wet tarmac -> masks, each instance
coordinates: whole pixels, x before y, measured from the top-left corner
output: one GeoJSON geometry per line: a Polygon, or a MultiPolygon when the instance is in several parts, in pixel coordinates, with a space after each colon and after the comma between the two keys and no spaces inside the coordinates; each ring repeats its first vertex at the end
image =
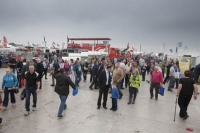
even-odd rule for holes
{"type": "MultiPolygon", "coordinates": [[[[58,109],[60,102],[58,95],[54,92],[54,88],[50,86],[51,84],[51,76],[47,80],[43,79],[43,86],[38,95],[37,110],[33,112],[32,110],[29,116],[24,116],[25,108],[25,101],[20,101],[19,92],[16,96],[16,107],[12,107],[10,102],[6,111],[0,111],[0,115],[3,119],[3,122],[0,126],[0,133],[187,133],[186,128],[190,127],[194,129],[193,133],[200,133],[200,96],[197,101],[191,100],[188,110],[189,118],[185,121],[178,117],[179,109],[177,105],[177,111],[176,120],[174,123],[175,98],[176,91],[175,89],[171,92],[165,91],[165,96],[159,96],[158,100],[150,99],[149,88],[150,84],[146,82],[142,82],[135,104],[127,105],[129,92],[127,88],[122,91],[124,95],[118,102],[118,109],[116,112],[110,111],[111,103],[110,95],[108,96],[107,109],[102,108],[98,111],[97,108],[98,90],[90,90],[89,87],[89,74],[86,82],[81,81],[78,96],[72,96],[71,91],[67,101],[67,109],[64,113],[64,117],[60,119],[57,116],[58,109]]],[[[0,69],[0,82],[5,73],[5,69],[0,69]]],[[[148,75],[146,79],[150,79],[148,75]]],[[[32,96],[31,98],[31,104],[32,102],[32,96]]],[[[167,88],[166,84],[165,88],[167,88]]]]}

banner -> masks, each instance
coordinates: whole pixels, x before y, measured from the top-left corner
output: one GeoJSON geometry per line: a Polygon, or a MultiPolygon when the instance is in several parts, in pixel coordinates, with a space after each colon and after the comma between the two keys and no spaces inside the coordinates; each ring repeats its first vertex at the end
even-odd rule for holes
{"type": "Polygon", "coordinates": [[[191,58],[183,57],[184,58],[179,58],[179,64],[180,70],[180,74],[184,74],[185,71],[190,69],[190,63],[191,65],[190,61],[191,63],[191,58]]]}

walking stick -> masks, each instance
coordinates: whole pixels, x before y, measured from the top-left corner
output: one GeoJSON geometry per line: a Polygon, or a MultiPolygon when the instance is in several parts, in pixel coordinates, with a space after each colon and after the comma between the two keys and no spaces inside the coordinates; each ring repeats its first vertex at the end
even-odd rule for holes
{"type": "Polygon", "coordinates": [[[176,110],[177,105],[177,101],[178,99],[176,97],[175,105],[175,109],[174,118],[174,122],[175,122],[176,110]]]}

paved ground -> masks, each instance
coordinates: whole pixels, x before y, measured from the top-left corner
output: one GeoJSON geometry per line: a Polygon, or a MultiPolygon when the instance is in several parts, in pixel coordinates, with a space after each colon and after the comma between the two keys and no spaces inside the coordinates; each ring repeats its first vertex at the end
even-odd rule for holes
{"type": "MultiPolygon", "coordinates": [[[[8,110],[4,111],[0,111],[0,116],[3,117],[3,123],[0,127],[0,133],[70,133],[162,133],[186,133],[185,128],[190,127],[194,129],[193,133],[200,133],[200,102],[199,98],[197,101],[192,100],[189,106],[188,112],[190,117],[187,121],[184,121],[178,117],[179,106],[177,110],[176,122],[173,121],[174,114],[175,100],[175,89],[173,93],[166,91],[164,97],[160,96],[158,101],[150,100],[149,95],[149,84],[145,82],[141,83],[141,86],[139,90],[138,96],[134,105],[127,105],[128,99],[128,89],[123,90],[124,95],[122,99],[118,101],[118,110],[115,112],[101,108],[100,110],[97,110],[96,106],[98,95],[98,90],[94,90],[92,91],[88,89],[89,81],[80,83],[80,87],[78,96],[73,97],[70,92],[67,102],[68,108],[64,112],[64,116],[61,120],[57,118],[57,113],[60,101],[58,95],[54,92],[54,88],[50,87],[51,81],[51,77],[49,77],[48,80],[43,80],[43,87],[38,96],[37,111],[31,112],[29,116],[25,117],[23,114],[25,110],[24,103],[26,101],[20,101],[19,94],[16,95],[17,101],[17,107],[12,107],[9,103],[8,110]]],[[[0,69],[0,80],[2,80],[2,76],[5,74],[5,69],[0,69]]],[[[111,106],[111,100],[109,97],[107,107],[110,108],[111,106]]]]}

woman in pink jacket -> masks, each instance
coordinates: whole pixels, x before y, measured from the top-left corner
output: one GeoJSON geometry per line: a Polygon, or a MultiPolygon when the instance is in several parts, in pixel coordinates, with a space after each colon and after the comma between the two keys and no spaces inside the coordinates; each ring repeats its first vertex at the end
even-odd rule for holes
{"type": "Polygon", "coordinates": [[[153,92],[154,87],[155,89],[155,100],[158,100],[158,90],[160,86],[161,84],[162,86],[163,79],[162,72],[159,71],[159,67],[157,66],[155,66],[154,69],[154,71],[152,71],[151,78],[150,93],[150,99],[152,99],[154,97],[153,92]]]}

